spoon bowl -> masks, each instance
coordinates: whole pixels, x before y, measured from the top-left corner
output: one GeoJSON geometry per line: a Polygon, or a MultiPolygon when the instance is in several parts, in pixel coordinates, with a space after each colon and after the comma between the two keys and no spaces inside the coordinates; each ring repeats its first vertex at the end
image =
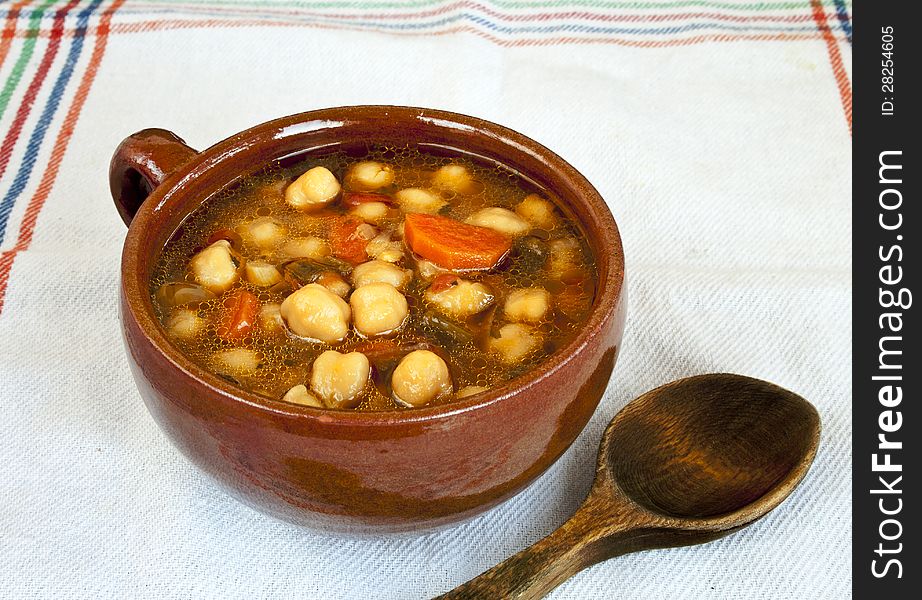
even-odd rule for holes
{"type": "Polygon", "coordinates": [[[728,517],[741,510],[751,512],[757,503],[764,513],[778,505],[769,494],[788,478],[801,479],[816,451],[819,428],[819,417],[812,405],[796,394],[767,382],[739,376],[722,374],[691,377],[660,387],[637,398],[618,414],[607,429],[600,456],[603,468],[610,470],[613,482],[634,502],[652,513],[686,519],[713,518],[723,514],[728,517]],[[762,507],[758,500],[765,497],[770,506],[762,507]]]}
{"type": "Polygon", "coordinates": [[[815,408],[806,399],[771,383],[739,375],[712,374],[687,378],[659,387],[633,400],[609,423],[601,442],[595,481],[585,502],[569,520],[549,536],[444,596],[448,598],[540,598],[581,569],[603,560],[634,551],[696,544],[714,540],[747,526],[778,506],[800,483],[814,459],[819,442],[820,418],[815,408]]]}

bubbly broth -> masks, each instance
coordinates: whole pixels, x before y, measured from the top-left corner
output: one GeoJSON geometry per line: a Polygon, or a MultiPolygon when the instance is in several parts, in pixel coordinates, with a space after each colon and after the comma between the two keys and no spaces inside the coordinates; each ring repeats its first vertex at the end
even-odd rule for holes
{"type": "MultiPolygon", "coordinates": [[[[331,408],[380,411],[446,403],[496,386],[534,368],[576,336],[592,305],[597,279],[596,266],[577,224],[544,192],[505,167],[482,164],[462,156],[442,156],[407,148],[379,148],[360,158],[343,152],[304,160],[243,178],[239,185],[206,201],[184,221],[160,255],[149,284],[154,308],[169,337],[192,361],[245,389],[270,398],[331,408]],[[322,311],[304,303],[298,314],[291,299],[287,318],[279,314],[288,297],[306,287],[319,285],[351,305],[347,332],[338,339],[322,339],[296,333],[293,321],[310,326],[322,311]],[[461,249],[439,246],[457,222],[461,236],[479,226],[488,242],[510,247],[495,265],[477,269],[457,268],[461,249]],[[368,379],[350,387],[339,380],[325,383],[313,362],[328,349],[346,355],[359,351],[368,361],[368,379]],[[442,358],[449,378],[435,393],[413,389],[415,372],[407,354],[425,349],[419,359],[442,358]],[[400,286],[377,282],[375,290],[396,304],[391,313],[373,294],[364,306],[355,294],[363,270],[374,275],[408,273],[400,286]],[[328,183],[335,197],[304,206],[292,190],[303,189],[307,198],[328,183]],[[399,321],[398,326],[381,332],[359,323],[399,321]],[[416,221],[436,228],[431,243],[417,231],[416,221]],[[223,266],[227,272],[225,281],[207,271],[223,266]],[[308,181],[308,173],[321,173],[320,183],[308,181]],[[288,393],[302,384],[307,395],[288,393]],[[375,259],[374,268],[355,269],[375,259]],[[394,388],[410,390],[402,398],[394,388]]],[[[344,306],[324,296],[323,302],[344,306]]]]}

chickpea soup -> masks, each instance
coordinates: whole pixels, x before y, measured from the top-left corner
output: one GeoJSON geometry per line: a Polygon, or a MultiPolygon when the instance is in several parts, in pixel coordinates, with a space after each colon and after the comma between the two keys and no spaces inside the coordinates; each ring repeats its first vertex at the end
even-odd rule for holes
{"type": "Polygon", "coordinates": [[[577,224],[546,193],[511,170],[464,157],[429,153],[416,148],[380,148],[359,156],[343,152],[273,166],[209,200],[187,218],[163,250],[150,281],[154,308],[168,336],[191,360],[246,390],[295,404],[339,409],[392,410],[440,404],[481,393],[532,369],[574,337],[589,314],[597,279],[595,264],[577,224]]]}

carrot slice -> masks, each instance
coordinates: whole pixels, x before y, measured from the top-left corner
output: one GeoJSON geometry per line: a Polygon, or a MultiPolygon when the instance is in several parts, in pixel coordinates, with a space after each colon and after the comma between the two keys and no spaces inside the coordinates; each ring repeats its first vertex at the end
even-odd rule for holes
{"type": "Polygon", "coordinates": [[[330,234],[330,242],[333,255],[355,265],[363,262],[367,259],[366,248],[369,240],[360,234],[359,228],[365,225],[364,221],[350,217],[334,219],[331,225],[330,234]]]}
{"type": "Polygon", "coordinates": [[[501,262],[511,249],[511,239],[500,233],[488,228],[467,224],[445,216],[411,213],[405,217],[404,237],[410,248],[417,254],[443,268],[455,270],[484,270],[492,268],[501,262]]]}
{"type": "Polygon", "coordinates": [[[259,307],[259,300],[255,295],[245,289],[239,289],[226,297],[223,302],[223,308],[220,321],[216,332],[218,337],[227,341],[233,341],[241,339],[250,333],[255,323],[259,307]]]}
{"type": "Polygon", "coordinates": [[[343,205],[349,207],[354,207],[359,205],[359,204],[371,202],[381,202],[390,205],[394,203],[392,199],[389,195],[374,193],[360,193],[353,192],[349,193],[345,193],[342,200],[343,205]]]}

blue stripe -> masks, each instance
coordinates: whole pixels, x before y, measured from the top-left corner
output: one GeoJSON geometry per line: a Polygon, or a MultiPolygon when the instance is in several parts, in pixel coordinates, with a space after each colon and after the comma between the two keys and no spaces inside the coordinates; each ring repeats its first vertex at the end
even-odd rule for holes
{"type": "Polygon", "coordinates": [[[0,204],[0,243],[4,241],[6,226],[14,205],[26,187],[29,181],[48,128],[55,115],[82,51],[91,13],[101,4],[103,0],[94,0],[91,4],[78,14],[77,25],[71,47],[62,71],[56,80],[47,103],[29,139],[21,165],[9,189],[0,204]]]}
{"type": "MultiPolygon", "coordinates": [[[[816,31],[815,24],[787,26],[777,25],[736,25],[719,22],[699,22],[676,26],[658,27],[612,27],[585,25],[575,23],[539,26],[503,26],[476,13],[462,12],[430,21],[410,23],[391,23],[357,19],[341,19],[318,16],[303,17],[292,15],[284,17],[292,21],[304,23],[313,23],[368,30],[416,31],[437,28],[458,23],[470,22],[498,34],[509,35],[532,33],[542,34],[561,33],[573,33],[603,35],[620,34],[625,35],[668,35],[706,30],[763,33],[812,33],[816,31]]],[[[194,13],[198,16],[234,19],[222,13],[201,11],[194,13]]],[[[270,15],[254,15],[247,17],[256,20],[273,20],[278,18],[270,15]]],[[[144,13],[179,13],[178,9],[155,9],[144,13]]],[[[836,25],[830,25],[832,32],[838,29],[836,25]]]]}
{"type": "Polygon", "coordinates": [[[844,0],[834,0],[834,4],[836,9],[836,13],[847,40],[850,45],[852,44],[852,27],[846,5],[844,0]]]}

